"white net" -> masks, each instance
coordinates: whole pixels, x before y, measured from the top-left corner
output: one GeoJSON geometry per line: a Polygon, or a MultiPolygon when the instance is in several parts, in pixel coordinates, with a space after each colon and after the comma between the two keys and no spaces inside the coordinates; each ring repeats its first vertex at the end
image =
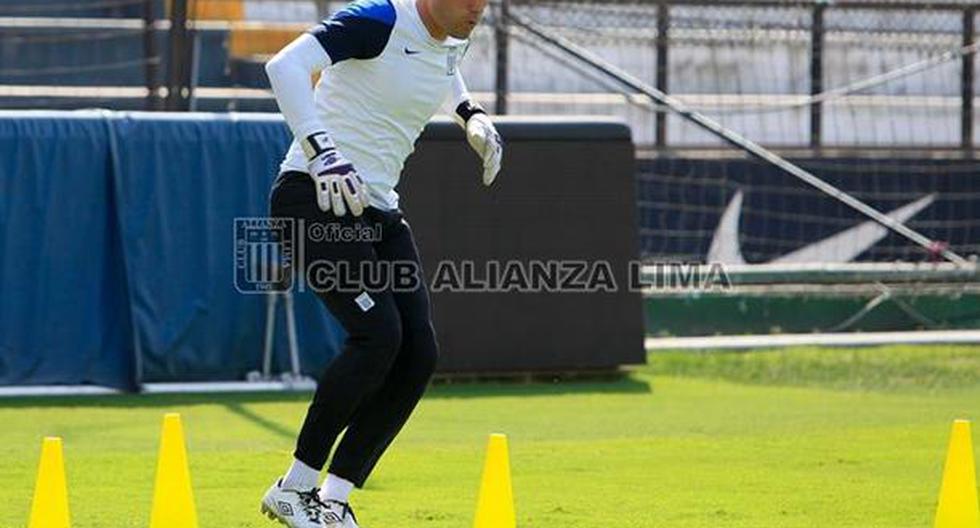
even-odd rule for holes
{"type": "MultiPolygon", "coordinates": [[[[520,65],[552,63],[544,75],[519,75],[518,85],[548,81],[566,87],[568,102],[585,100],[589,90],[605,89],[592,95],[598,113],[616,113],[628,121],[640,146],[660,141],[659,148],[643,151],[637,164],[641,246],[644,257],[733,264],[783,264],[954,260],[980,252],[977,236],[980,225],[980,166],[972,155],[972,130],[964,130],[964,62],[977,59],[965,21],[974,12],[948,5],[935,9],[911,3],[906,6],[841,8],[819,4],[754,5],[669,5],[666,9],[655,3],[516,2],[512,7],[520,65]],[[642,85],[664,89],[678,105],[667,105],[642,85]],[[667,72],[656,75],[657,53],[666,53],[667,72]],[[718,125],[713,128],[684,110],[686,105],[718,125]],[[657,132],[657,112],[665,116],[665,127],[657,132]],[[575,48],[595,59],[582,61],[575,48]]],[[[533,112],[535,108],[525,101],[521,111],[533,112]]]]}

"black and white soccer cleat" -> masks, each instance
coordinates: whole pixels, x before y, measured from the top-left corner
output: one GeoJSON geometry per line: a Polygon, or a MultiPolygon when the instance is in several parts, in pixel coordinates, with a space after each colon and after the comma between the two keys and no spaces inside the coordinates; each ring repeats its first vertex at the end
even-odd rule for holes
{"type": "Polygon", "coordinates": [[[261,512],[271,519],[276,520],[290,528],[332,528],[344,526],[341,524],[333,524],[325,521],[329,506],[321,501],[318,496],[318,489],[298,490],[284,489],[281,485],[282,479],[278,479],[268,490],[262,500],[261,507],[261,512]]]}
{"type": "Polygon", "coordinates": [[[323,519],[326,526],[330,528],[359,528],[353,511],[349,504],[333,500],[325,500],[325,507],[323,519]]]}

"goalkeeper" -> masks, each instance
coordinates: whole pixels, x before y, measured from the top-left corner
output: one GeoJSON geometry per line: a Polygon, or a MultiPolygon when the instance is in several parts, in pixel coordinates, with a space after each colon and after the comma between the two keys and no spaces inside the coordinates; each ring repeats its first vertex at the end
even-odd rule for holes
{"type": "Polygon", "coordinates": [[[420,399],[435,368],[438,350],[430,313],[430,302],[411,229],[400,210],[396,188],[404,162],[425,125],[448,98],[455,117],[483,162],[482,184],[491,186],[500,168],[502,143],[485,111],[471,101],[458,67],[468,45],[468,37],[481,17],[488,0],[357,0],[289,44],[268,62],[266,69],[280,109],[295,138],[284,159],[270,199],[272,216],[297,219],[297,225],[334,223],[345,227],[364,226],[381,237],[348,241],[304,240],[304,270],[323,262],[342,264],[357,284],[364,266],[398,262],[415,262],[418,287],[410,290],[332,288],[310,282],[319,297],[348,333],[343,350],[322,375],[298,437],[291,467],[270,488],[262,500],[262,512],[292,527],[357,527],[348,499],[351,490],[363,484],[420,399]],[[335,449],[323,486],[318,488],[319,476],[340,433],[347,430],[335,449]],[[319,71],[321,78],[313,89],[310,77],[319,71]]]}

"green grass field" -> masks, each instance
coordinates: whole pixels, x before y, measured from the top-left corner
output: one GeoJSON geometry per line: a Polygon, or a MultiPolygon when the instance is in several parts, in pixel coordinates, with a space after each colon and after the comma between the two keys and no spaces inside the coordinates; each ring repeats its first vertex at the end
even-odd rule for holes
{"type": "MultiPolygon", "coordinates": [[[[471,525],[487,433],[504,431],[509,437],[519,525],[526,528],[665,527],[837,528],[931,527],[951,420],[980,417],[980,347],[889,347],[858,349],[806,349],[710,354],[658,353],[626,379],[617,382],[444,385],[433,387],[366,487],[352,499],[364,528],[463,527],[471,525]]],[[[183,414],[201,527],[274,526],[258,514],[258,501],[268,484],[286,467],[308,395],[263,395],[98,397],[0,400],[0,527],[26,526],[42,435],[63,436],[74,527],[146,527],[148,520],[162,413],[175,410],[183,414]]]]}

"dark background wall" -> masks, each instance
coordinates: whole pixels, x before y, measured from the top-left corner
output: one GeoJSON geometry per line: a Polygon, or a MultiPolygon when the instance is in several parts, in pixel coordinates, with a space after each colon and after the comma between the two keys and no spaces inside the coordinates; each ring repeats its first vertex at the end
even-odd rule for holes
{"type": "Polygon", "coordinates": [[[634,155],[628,128],[611,121],[522,122],[505,120],[498,126],[507,143],[503,169],[491,189],[482,186],[480,162],[466,145],[461,131],[453,125],[431,126],[410,161],[401,184],[404,209],[415,231],[428,275],[435,273],[438,258],[472,262],[477,270],[485,269],[487,260],[609,262],[619,288],[617,292],[466,293],[448,292],[433,294],[434,316],[443,353],[440,368],[446,371],[555,370],[611,367],[645,362],[640,294],[628,291],[627,264],[638,257],[634,188],[634,155]]]}

